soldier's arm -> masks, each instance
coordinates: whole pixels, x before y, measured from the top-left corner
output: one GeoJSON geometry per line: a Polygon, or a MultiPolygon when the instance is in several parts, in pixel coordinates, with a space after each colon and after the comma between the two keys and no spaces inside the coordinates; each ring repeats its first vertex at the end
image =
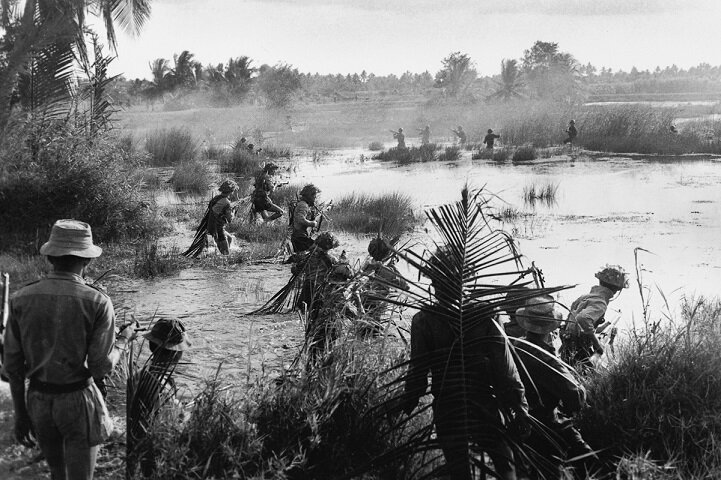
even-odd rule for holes
{"type": "Polygon", "coordinates": [[[500,333],[501,327],[494,321],[492,321],[496,330],[489,338],[488,350],[490,354],[491,366],[493,372],[495,372],[494,386],[498,389],[500,397],[506,400],[507,403],[515,413],[527,416],[529,407],[525,395],[525,390],[512,355],[507,341],[500,333]]]}
{"type": "Polygon", "coordinates": [[[294,221],[304,227],[317,227],[317,222],[306,218],[308,213],[310,209],[306,204],[301,205],[299,204],[296,208],[294,214],[294,221]]]}
{"type": "Polygon", "coordinates": [[[104,301],[100,303],[98,307],[90,336],[88,347],[88,359],[87,357],[88,368],[92,376],[95,380],[100,381],[109,374],[120,359],[122,350],[114,347],[115,335],[115,314],[110,298],[104,297],[104,301]]]}

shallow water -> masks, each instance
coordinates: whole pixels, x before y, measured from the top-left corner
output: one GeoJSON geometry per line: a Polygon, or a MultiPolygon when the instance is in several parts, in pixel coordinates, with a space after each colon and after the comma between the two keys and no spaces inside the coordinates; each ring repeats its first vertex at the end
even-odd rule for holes
{"type": "MultiPolygon", "coordinates": [[[[469,151],[457,162],[402,165],[359,159],[361,154],[370,157],[366,150],[340,150],[326,153],[319,162],[300,158],[293,182],[313,182],[322,189],[321,199],[329,200],[354,191],[367,193],[404,192],[412,197],[419,209],[458,200],[462,186],[484,187],[521,212],[532,214],[501,226],[516,236],[522,253],[544,271],[546,285],[575,285],[557,296],[566,306],[596,283],[593,274],[606,263],[620,264],[631,273],[631,288],[623,292],[611,305],[621,311],[621,330],[640,320],[641,304],[634,264],[634,248],[639,247],[653,253],[639,252],[639,265],[643,284],[648,287],[654,319],[664,314],[664,296],[672,311],[676,311],[682,297],[718,296],[721,274],[721,163],[720,159],[592,158],[580,155],[568,155],[518,164],[471,160],[469,151]],[[531,184],[542,185],[548,182],[558,185],[555,205],[523,205],[523,188],[531,184]]],[[[262,264],[189,269],[174,277],[125,286],[124,301],[141,318],[171,314],[185,319],[195,343],[189,358],[196,364],[189,369],[197,376],[208,377],[221,361],[232,382],[244,383],[252,380],[253,374],[273,372],[291,359],[303,335],[297,315],[250,317],[240,315],[262,304],[286,282],[290,275],[288,265],[262,264]]],[[[341,234],[342,247],[351,259],[362,259],[368,240],[341,234]]],[[[181,247],[190,242],[193,233],[189,231],[177,240],[181,247]]],[[[420,241],[429,237],[421,226],[415,235],[420,241]]]]}

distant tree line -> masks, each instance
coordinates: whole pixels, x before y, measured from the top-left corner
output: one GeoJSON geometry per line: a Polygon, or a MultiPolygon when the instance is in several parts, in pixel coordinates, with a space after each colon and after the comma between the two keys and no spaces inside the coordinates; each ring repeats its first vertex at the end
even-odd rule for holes
{"type": "Polygon", "coordinates": [[[225,63],[204,66],[187,50],[173,56],[173,61],[161,58],[148,63],[152,80],[116,80],[114,87],[117,96],[127,103],[163,102],[198,92],[204,94],[212,106],[228,106],[245,102],[262,102],[272,107],[285,107],[297,98],[307,102],[346,101],[359,101],[400,95],[436,97],[468,101],[506,101],[519,98],[542,99],[572,103],[585,100],[591,95],[614,94],[664,94],[693,92],[721,93],[721,67],[704,64],[684,70],[674,65],[649,71],[639,71],[635,67],[629,72],[581,64],[569,53],[561,51],[557,43],[537,41],[517,59],[502,59],[500,75],[480,76],[470,56],[461,52],[453,52],[441,60],[440,68],[434,75],[427,71],[420,73],[405,72],[401,75],[377,75],[367,72],[339,74],[302,73],[292,66],[285,64],[254,66],[248,55],[231,58],[225,63]]]}

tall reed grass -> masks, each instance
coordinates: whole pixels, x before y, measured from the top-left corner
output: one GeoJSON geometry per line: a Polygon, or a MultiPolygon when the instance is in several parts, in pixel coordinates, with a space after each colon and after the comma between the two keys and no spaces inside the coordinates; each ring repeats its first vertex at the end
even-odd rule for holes
{"type": "Polygon", "coordinates": [[[216,177],[211,166],[207,161],[193,160],[194,161],[182,162],[175,166],[170,182],[173,186],[175,191],[201,194],[205,194],[210,186],[216,181],[216,177]]]}
{"type": "Polygon", "coordinates": [[[407,232],[413,228],[419,220],[414,213],[412,199],[408,195],[398,192],[376,195],[353,192],[342,197],[335,203],[331,215],[332,220],[330,228],[358,234],[377,234],[381,229],[385,237],[395,237],[407,232]]]}
{"type": "Polygon", "coordinates": [[[264,160],[259,156],[254,154],[243,148],[238,148],[225,152],[218,162],[221,171],[239,176],[252,176],[260,169],[264,160]]]}
{"type": "Polygon", "coordinates": [[[174,274],[180,271],[185,263],[185,257],[181,256],[178,247],[173,247],[168,249],[159,245],[157,241],[145,242],[137,247],[133,267],[133,272],[137,277],[144,278],[153,278],[159,276],[165,276],[174,274]]]}
{"type": "MultiPolygon", "coordinates": [[[[151,425],[146,445],[150,445],[157,469],[166,478],[186,479],[195,478],[244,478],[335,479],[350,476],[359,468],[368,469],[368,462],[407,436],[414,425],[409,425],[395,436],[385,434],[392,417],[382,412],[371,413],[372,406],[382,403],[386,394],[379,389],[378,374],[398,361],[398,357],[388,352],[380,343],[370,344],[348,338],[336,345],[328,362],[316,369],[305,372],[287,371],[273,382],[253,384],[251,391],[244,395],[227,388],[217,377],[207,383],[205,388],[192,402],[192,409],[184,421],[179,421],[179,412],[171,408],[160,414],[151,425]]],[[[412,458],[388,463],[382,469],[370,470],[374,478],[402,478],[402,472],[412,462],[412,458]]]]}
{"type": "Polygon", "coordinates": [[[158,129],[147,134],[145,144],[145,148],[149,152],[150,156],[149,164],[153,166],[172,166],[178,163],[184,162],[188,162],[195,159],[199,151],[199,146],[189,129],[173,127],[169,129],[158,129]]]}
{"type": "Polygon", "coordinates": [[[538,201],[543,202],[549,205],[555,203],[557,193],[559,186],[558,184],[547,180],[545,183],[537,184],[535,182],[524,186],[522,195],[525,203],[532,204],[538,201]]]}
{"type": "Polygon", "coordinates": [[[633,330],[628,338],[616,347],[615,359],[607,368],[587,378],[586,385],[590,402],[588,408],[582,412],[579,425],[586,439],[594,448],[602,449],[602,456],[610,461],[626,452],[641,453],[648,452],[650,458],[661,463],[671,463],[675,467],[674,478],[719,478],[721,471],[721,379],[718,373],[721,367],[721,302],[700,298],[684,302],[681,318],[644,324],[633,330]]]}

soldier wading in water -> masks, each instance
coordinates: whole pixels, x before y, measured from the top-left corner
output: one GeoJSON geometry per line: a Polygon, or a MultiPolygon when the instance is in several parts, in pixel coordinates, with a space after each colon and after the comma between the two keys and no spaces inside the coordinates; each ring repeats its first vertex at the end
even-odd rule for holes
{"type": "Polygon", "coordinates": [[[208,232],[214,239],[221,254],[228,255],[232,239],[231,235],[225,230],[227,224],[228,224],[234,219],[234,206],[228,197],[238,190],[238,186],[235,181],[228,179],[223,182],[219,188],[220,194],[216,195],[210,202],[208,207],[210,211],[208,218],[208,232]]]}
{"type": "Polygon", "coordinates": [[[596,335],[596,328],[604,323],[604,317],[609,304],[623,289],[628,287],[628,275],[621,266],[608,265],[594,275],[599,281],[599,285],[593,286],[588,294],[583,295],[573,302],[565,328],[561,333],[562,346],[560,352],[562,359],[571,365],[580,363],[588,367],[592,366],[591,357],[595,354],[599,356],[603,354],[604,350],[596,335]]]}
{"type": "Polygon", "coordinates": [[[319,188],[312,184],[308,184],[302,188],[299,194],[300,198],[294,208],[290,219],[292,227],[291,241],[294,253],[298,253],[308,250],[314,243],[310,235],[311,229],[318,227],[321,219],[316,220],[318,213],[316,206],[317,197],[320,192],[319,188]]]}

